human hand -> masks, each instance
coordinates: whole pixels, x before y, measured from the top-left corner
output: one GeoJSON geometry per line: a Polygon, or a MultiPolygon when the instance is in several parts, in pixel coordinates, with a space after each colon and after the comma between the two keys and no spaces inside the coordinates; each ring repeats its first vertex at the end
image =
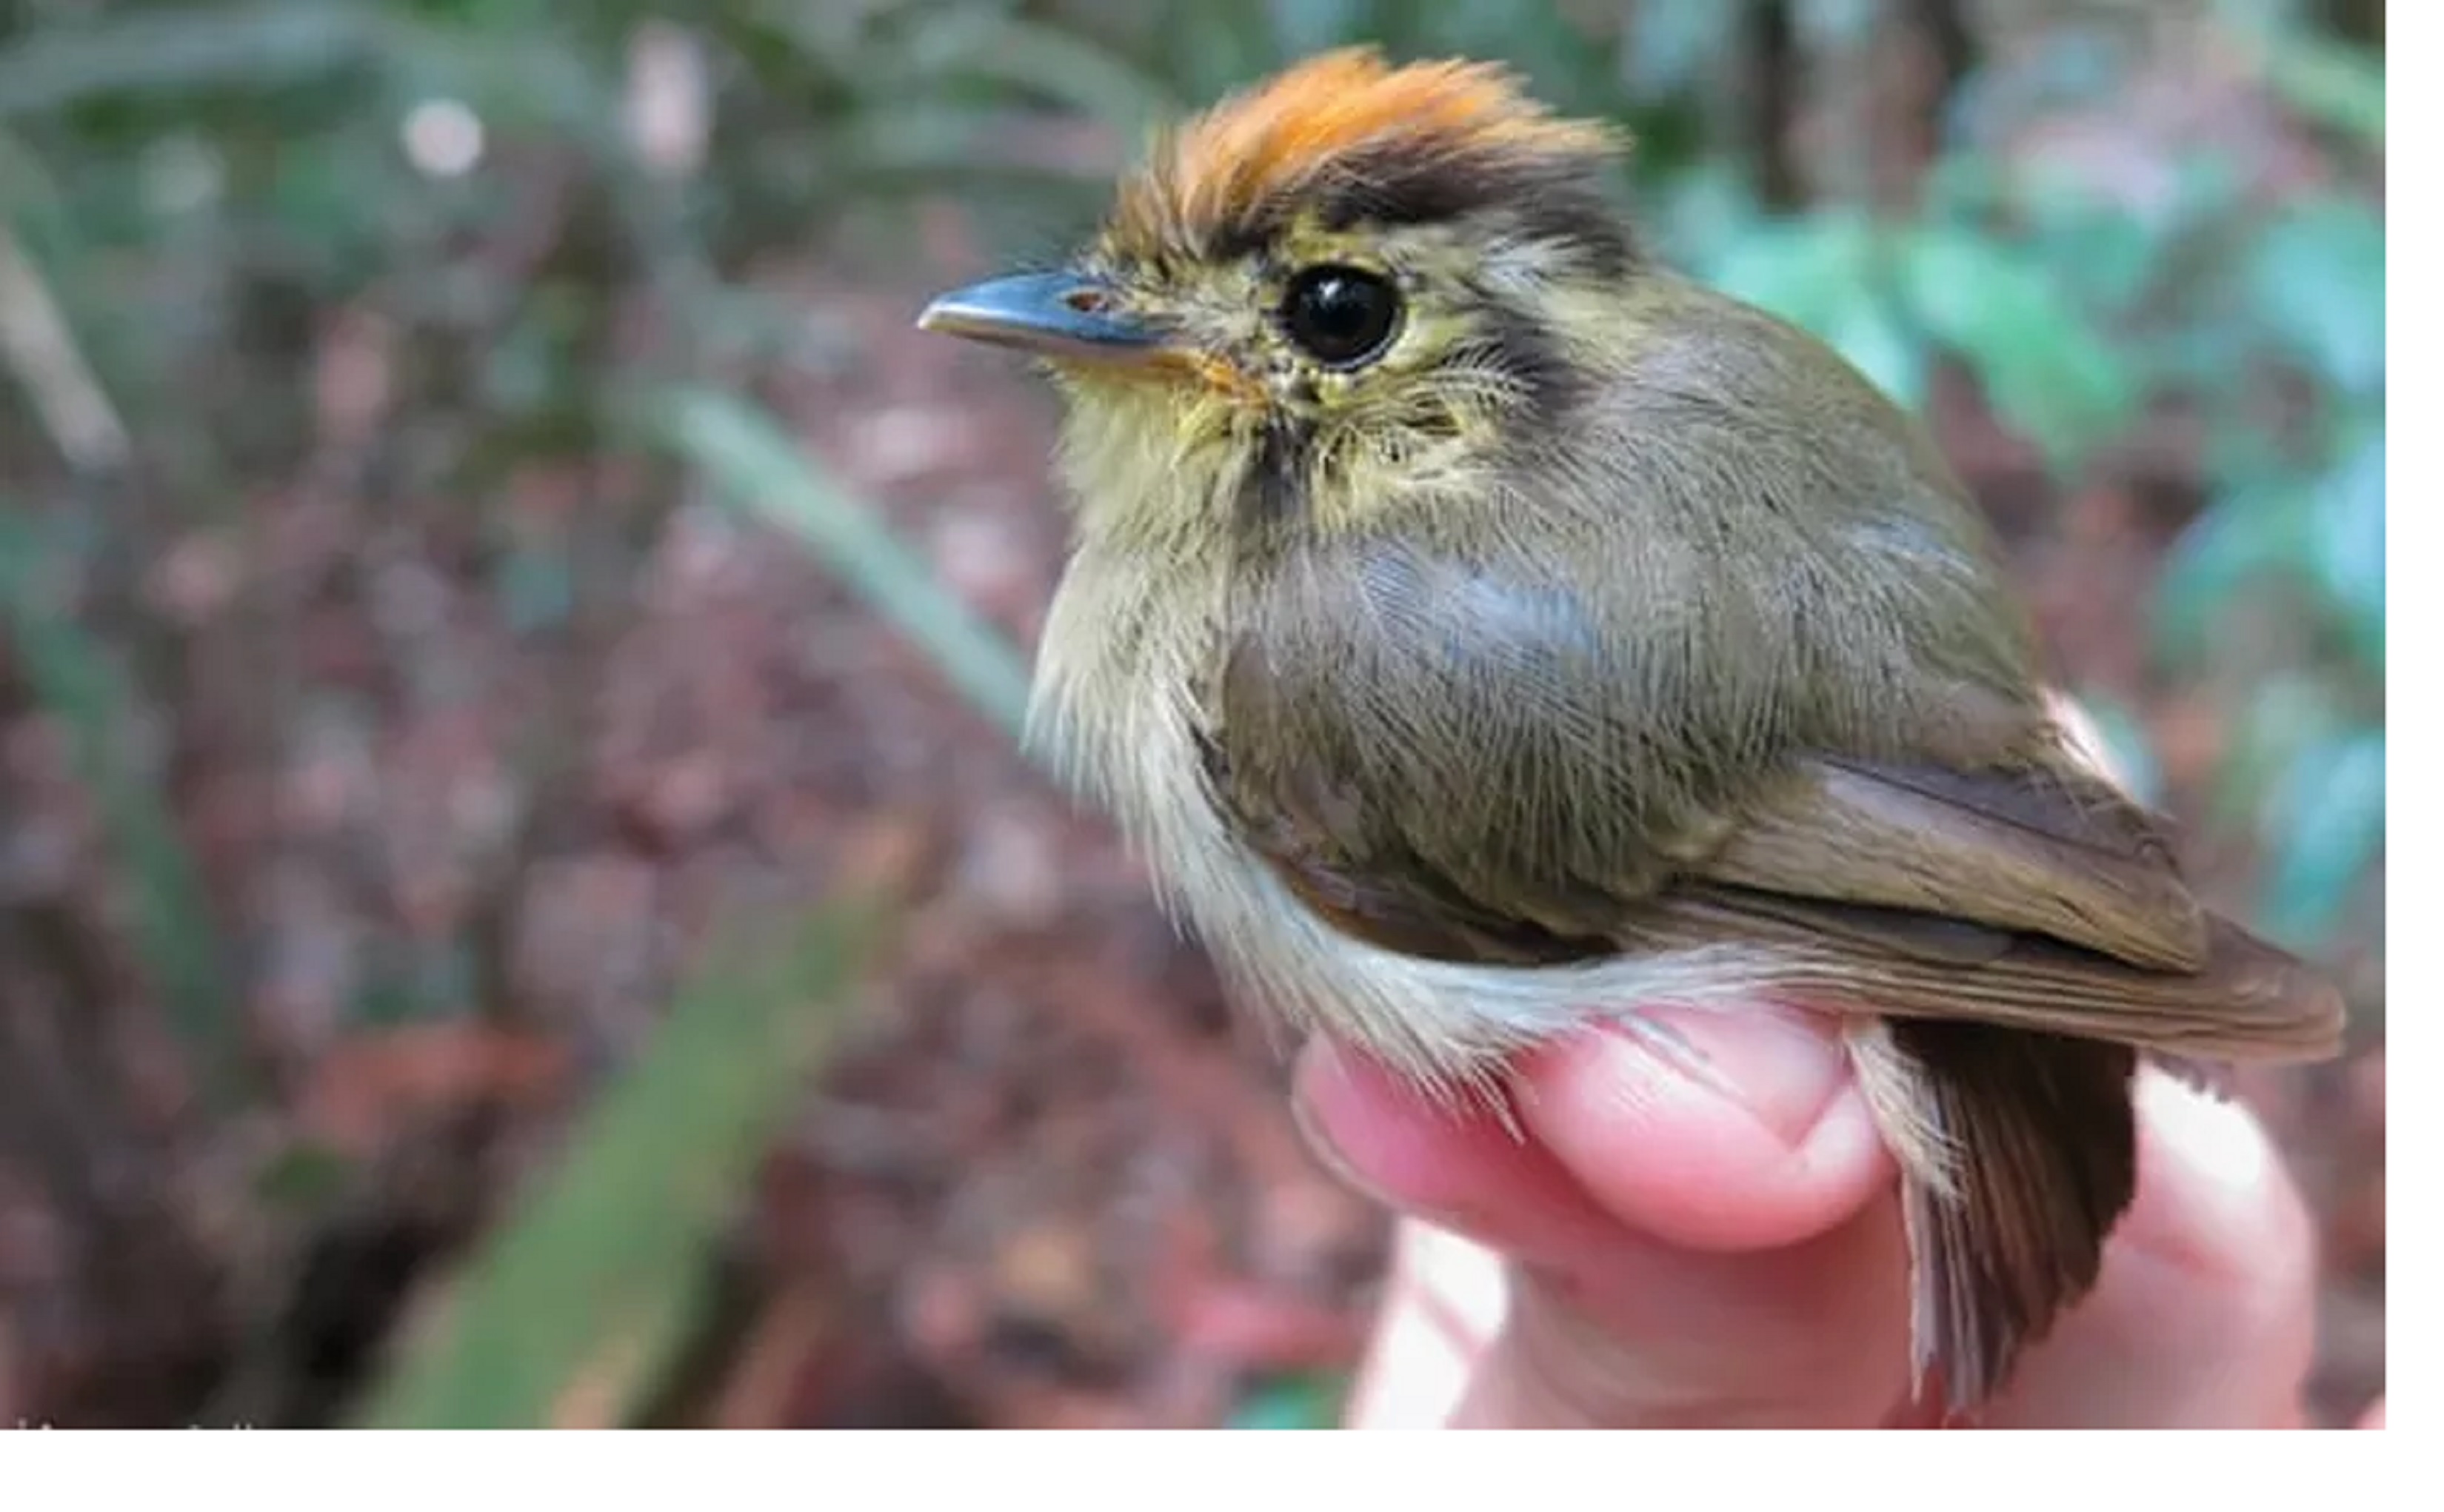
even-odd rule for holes
{"type": "MultiPolygon", "coordinates": [[[[1406,1215],[1391,1293],[1349,1416],[1353,1427],[1926,1426],[1935,1415],[1909,1399],[1905,1259],[1893,1171],[1827,1020],[1759,1005],[1754,1011],[1670,1017],[1741,1096],[1731,1101],[1615,1030],[1590,1029],[1520,1061],[1510,1104],[1525,1139],[1487,1114],[1436,1108],[1380,1068],[1319,1042],[1297,1068],[1297,1107],[1314,1143],[1352,1181],[1406,1215]]],[[[1978,1421],[1993,1427],[2297,1426],[2312,1338],[2313,1239],[2302,1201],[2254,1116],[2151,1068],[2137,1082],[2141,1166],[2138,1198],[2111,1241],[2097,1289],[2035,1349],[1978,1421]]]]}

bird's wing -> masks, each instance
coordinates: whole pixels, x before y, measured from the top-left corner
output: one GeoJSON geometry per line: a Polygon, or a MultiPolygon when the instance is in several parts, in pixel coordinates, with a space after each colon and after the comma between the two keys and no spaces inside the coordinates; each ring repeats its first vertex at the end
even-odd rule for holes
{"type": "Polygon", "coordinates": [[[1798,738],[1778,752],[1708,750],[1706,737],[1639,695],[1637,664],[1604,667],[1605,643],[1564,588],[1528,588],[1411,561],[1393,572],[1361,561],[1342,572],[1314,566],[1241,628],[1214,699],[1206,749],[1213,789],[1240,834],[1308,905],[1346,932],[1416,956],[1528,967],[1739,938],[1784,944],[1837,962],[1840,986],[1873,983],[1876,1011],[1894,1017],[1980,1021],[2205,1059],[2285,1057],[2330,1050],[2341,1020],[2336,996],[2289,956],[2205,911],[2184,882],[2157,821],[2103,780],[2032,747],[1976,769],[1811,748],[1798,738]]]}
{"type": "MultiPolygon", "coordinates": [[[[2127,1085],[2138,1047],[2186,1060],[2314,1056],[2336,1048],[2340,998],[2288,956],[2203,909],[2184,884],[2155,821],[2123,796],[2043,743],[1999,740],[1985,765],[1895,758],[1808,742],[1803,688],[1787,691],[1803,728],[1775,727],[1772,700],[1755,700],[1745,729],[1717,703],[1705,729],[1675,716],[1693,690],[1658,682],[1651,642],[1616,666],[1583,602],[1549,581],[1523,589],[1479,569],[1412,561],[1306,564],[1250,608],[1209,710],[1207,777],[1239,834],[1317,913],[1350,934],[1413,955],[1523,968],[1735,940],[1772,944],[1809,967],[1792,984],[1816,1005],[1852,1007],[1886,1020],[1860,1074],[1905,1167],[1918,1370],[1939,1372],[1955,1409],[1984,1400],[2064,1306],[2094,1284],[2107,1234],[2136,1188],[2137,1142],[2127,1085]]],[[[1958,730],[1926,747],[1959,750],[1958,730]]]]}

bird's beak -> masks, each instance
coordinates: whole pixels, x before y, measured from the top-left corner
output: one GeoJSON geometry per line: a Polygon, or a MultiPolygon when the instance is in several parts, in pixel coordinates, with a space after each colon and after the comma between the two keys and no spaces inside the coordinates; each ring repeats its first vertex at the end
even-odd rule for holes
{"type": "Polygon", "coordinates": [[[1062,271],[998,277],[939,296],[927,306],[916,322],[919,328],[1061,359],[1128,362],[1144,360],[1161,352],[1164,343],[1145,323],[1123,312],[1110,286],[1082,272],[1062,271]]]}

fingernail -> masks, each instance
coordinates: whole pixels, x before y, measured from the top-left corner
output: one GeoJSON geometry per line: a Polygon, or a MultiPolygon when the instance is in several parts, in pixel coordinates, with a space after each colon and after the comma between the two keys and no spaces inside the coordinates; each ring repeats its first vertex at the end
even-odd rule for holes
{"type": "Polygon", "coordinates": [[[1702,1062],[1697,1065],[1676,1063],[1670,1054],[1632,1040],[1664,1072],[1733,1102],[1793,1148],[1804,1143],[1846,1084],[1850,1066],[1835,1021],[1825,1016],[1789,1011],[1767,1005],[1745,1005],[1712,1011],[1668,1008],[1641,1011],[1639,1016],[1686,1042],[1702,1062]]]}

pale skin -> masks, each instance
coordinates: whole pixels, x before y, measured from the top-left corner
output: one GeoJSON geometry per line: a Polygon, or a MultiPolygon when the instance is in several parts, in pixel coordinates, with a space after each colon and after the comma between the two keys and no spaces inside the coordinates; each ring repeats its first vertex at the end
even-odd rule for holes
{"type": "MultiPolygon", "coordinates": [[[[1840,1054],[1815,1018],[1761,1005],[1755,1014],[1676,1020],[1740,1094],[1728,1099],[1618,1033],[1592,1030],[1536,1053],[1517,1068],[1520,1139],[1490,1119],[1449,1114],[1371,1063],[1318,1042],[1298,1065],[1296,1105],[1312,1141],[1344,1177],[1404,1214],[1394,1278],[1348,1416],[1352,1427],[1910,1427],[1933,1421],[1908,1401],[1903,1251],[1891,1166],[1840,1054]]],[[[2140,1079],[2140,1193],[2111,1244],[2098,1288],[2029,1356],[1982,1419],[1990,1427],[2297,1427],[2312,1342],[2313,1236],[2299,1194],[2251,1115],[2152,1071],[2140,1079]]]]}

